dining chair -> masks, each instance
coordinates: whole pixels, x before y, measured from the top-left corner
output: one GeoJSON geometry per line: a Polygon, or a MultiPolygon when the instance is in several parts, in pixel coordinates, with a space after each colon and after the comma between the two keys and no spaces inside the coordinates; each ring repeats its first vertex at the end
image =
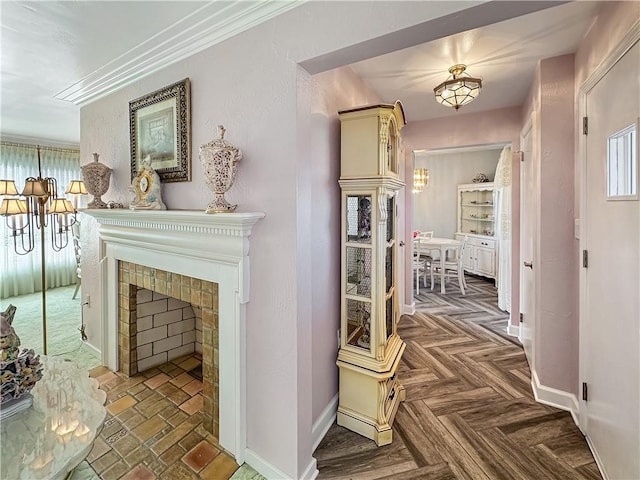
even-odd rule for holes
{"type": "MultiPolygon", "coordinates": [[[[447,252],[447,255],[444,262],[444,266],[445,282],[452,277],[457,277],[460,290],[463,296],[465,295],[466,281],[464,275],[464,268],[463,263],[464,253],[469,236],[465,236],[462,241],[460,246],[447,252]],[[452,255],[448,255],[450,251],[452,255]]],[[[441,278],[441,262],[433,262],[433,263],[430,269],[431,285],[431,290],[434,290],[434,280],[437,278],[441,278]]]]}
{"type": "Polygon", "coordinates": [[[413,271],[415,275],[415,285],[416,295],[419,295],[419,281],[421,274],[423,278],[423,284],[426,289],[427,285],[426,283],[427,279],[427,274],[430,269],[430,265],[425,257],[421,256],[420,245],[420,239],[416,238],[413,242],[413,271]]]}

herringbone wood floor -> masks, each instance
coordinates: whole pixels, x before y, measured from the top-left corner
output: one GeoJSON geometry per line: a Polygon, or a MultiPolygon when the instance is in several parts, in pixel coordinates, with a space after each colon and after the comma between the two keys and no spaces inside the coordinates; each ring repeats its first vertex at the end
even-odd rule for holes
{"type": "Polygon", "coordinates": [[[379,448],[371,441],[334,424],[314,454],[317,459],[321,479],[467,479],[471,480],[488,479],[601,479],[600,475],[584,439],[568,413],[535,402],[530,385],[530,373],[522,347],[505,333],[506,315],[498,309],[493,282],[467,276],[469,287],[466,297],[452,284],[445,295],[421,289],[421,295],[416,298],[417,313],[411,316],[402,316],[398,332],[407,345],[398,374],[407,391],[407,399],[401,404],[394,425],[394,437],[391,445],[379,448]]]}

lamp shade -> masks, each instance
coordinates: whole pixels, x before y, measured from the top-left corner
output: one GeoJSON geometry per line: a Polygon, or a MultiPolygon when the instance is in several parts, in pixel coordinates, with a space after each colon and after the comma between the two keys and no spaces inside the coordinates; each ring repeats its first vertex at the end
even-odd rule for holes
{"type": "Polygon", "coordinates": [[[0,180],[0,195],[18,195],[18,194],[14,180],[0,180]]]}
{"type": "Polygon", "coordinates": [[[4,198],[0,206],[0,215],[5,216],[24,214],[27,213],[27,207],[25,199],[9,198],[4,198]]]}
{"type": "Polygon", "coordinates": [[[26,181],[25,186],[22,192],[22,196],[35,197],[44,197],[48,196],[46,185],[40,180],[33,178],[28,178],[26,181]]]}
{"type": "Polygon", "coordinates": [[[80,194],[85,195],[83,194],[88,194],[88,191],[87,191],[83,181],[81,180],[71,180],[65,192],[65,193],[70,194],[80,194]]]}
{"type": "Polygon", "coordinates": [[[465,72],[466,66],[461,64],[457,64],[448,69],[451,75],[448,79],[433,89],[437,102],[446,106],[452,107],[457,110],[463,105],[467,104],[474,100],[479,94],[482,86],[482,79],[472,77],[465,72]]]}
{"type": "Polygon", "coordinates": [[[64,198],[59,198],[52,200],[47,212],[48,213],[63,214],[74,213],[75,211],[73,206],[69,200],[64,198]]]}

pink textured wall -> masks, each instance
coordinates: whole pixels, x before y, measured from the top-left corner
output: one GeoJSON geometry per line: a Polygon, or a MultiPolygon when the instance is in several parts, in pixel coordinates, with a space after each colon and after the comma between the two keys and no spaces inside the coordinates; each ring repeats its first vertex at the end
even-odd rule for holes
{"type": "Polygon", "coordinates": [[[578,363],[578,318],[576,306],[577,288],[576,262],[578,246],[574,236],[573,218],[574,154],[574,139],[576,132],[574,117],[574,63],[572,54],[540,61],[528,100],[523,111],[523,123],[529,120],[532,111],[536,111],[537,144],[535,148],[537,152],[533,161],[538,180],[538,217],[539,225],[534,263],[536,279],[536,294],[535,298],[536,318],[533,343],[535,363],[532,368],[537,374],[542,385],[577,395],[578,363]]]}
{"type": "MultiPolygon", "coordinates": [[[[405,178],[412,178],[413,160],[413,151],[424,149],[428,150],[511,142],[513,152],[519,150],[521,125],[521,107],[512,107],[464,115],[464,106],[457,116],[409,123],[401,133],[406,150],[405,178]]],[[[519,274],[520,230],[519,225],[520,219],[519,210],[520,192],[519,179],[520,165],[516,161],[512,165],[513,182],[512,195],[512,300],[511,325],[519,325],[519,274]]],[[[407,188],[405,197],[406,213],[405,234],[407,238],[411,238],[413,211],[413,196],[410,188],[407,188]]],[[[411,286],[411,259],[407,258],[405,268],[405,305],[413,304],[411,286]]]]}
{"type": "Polygon", "coordinates": [[[379,99],[348,66],[311,76],[311,142],[309,171],[311,175],[311,215],[313,227],[310,235],[312,294],[312,361],[313,417],[314,423],[338,392],[337,343],[337,331],[340,327],[341,205],[341,192],[338,183],[340,172],[340,123],[337,111],[363,105],[380,103],[379,99]]]}
{"type": "MultiPolygon", "coordinates": [[[[578,101],[581,86],[606,57],[610,51],[616,47],[625,35],[640,17],[640,1],[609,1],[602,4],[595,21],[581,43],[575,55],[575,74],[576,108],[578,107],[578,101]]],[[[579,158],[576,156],[575,197],[575,206],[576,218],[580,217],[580,193],[579,184],[581,176],[579,158]]],[[[576,136],[576,152],[579,144],[579,136],[576,136]]]]}
{"type": "MultiPolygon", "coordinates": [[[[312,177],[313,123],[311,108],[312,90],[308,75],[297,66],[300,62],[341,51],[339,58],[345,65],[355,60],[346,47],[359,44],[358,56],[366,49],[371,57],[380,54],[389,44],[371,40],[414,26],[476,3],[382,2],[332,2],[309,2],[224,42],[200,52],[81,108],[81,164],[89,162],[91,152],[100,152],[102,161],[113,168],[111,189],[103,199],[127,201],[130,178],[128,101],[189,76],[191,80],[192,182],[163,184],[163,197],[169,209],[204,209],[211,195],[205,185],[197,154],[198,147],[216,137],[215,126],[222,122],[227,129],[227,140],[241,147],[244,154],[237,180],[227,197],[230,202],[239,203],[239,211],[264,211],[267,217],[256,225],[251,240],[251,298],[247,308],[247,449],[264,463],[279,470],[285,478],[296,478],[314,471],[311,430],[314,417],[313,397],[324,388],[326,396],[335,392],[334,365],[313,362],[313,256],[323,254],[311,250],[315,231],[332,226],[314,223],[314,195],[325,195],[322,184],[312,177]]],[[[84,231],[89,239],[85,251],[83,293],[91,294],[92,304],[85,314],[91,343],[100,347],[100,315],[99,252],[97,225],[87,220],[84,231]]],[[[319,140],[333,144],[335,131],[322,120],[320,124],[331,138],[319,140]]],[[[478,18],[479,6],[465,19],[478,18]]],[[[499,11],[488,4],[486,8],[498,16],[499,11]]],[[[333,173],[324,171],[326,181],[333,173]]],[[[458,19],[465,20],[464,10],[458,19]]],[[[331,246],[322,251],[331,253],[331,246]]]]}

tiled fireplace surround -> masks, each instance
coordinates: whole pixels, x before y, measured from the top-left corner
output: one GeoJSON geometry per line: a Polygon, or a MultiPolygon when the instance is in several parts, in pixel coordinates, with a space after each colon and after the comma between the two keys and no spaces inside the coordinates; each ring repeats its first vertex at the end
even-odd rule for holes
{"type": "Polygon", "coordinates": [[[263,213],[208,214],[192,211],[136,211],[103,209],[83,211],[99,222],[100,256],[102,347],[103,365],[130,375],[136,373],[138,320],[135,304],[138,289],[143,288],[202,308],[203,418],[206,428],[218,436],[219,444],[233,455],[239,464],[244,463],[246,444],[246,352],[245,309],[249,299],[250,272],[249,265],[249,239],[254,224],[264,217],[263,213]]]}
{"type": "Polygon", "coordinates": [[[195,352],[195,321],[192,330],[170,335],[170,325],[184,325],[182,313],[187,303],[199,310],[202,326],[203,426],[217,438],[219,434],[219,374],[218,325],[218,284],[129,262],[120,261],[118,267],[118,358],[121,371],[127,375],[133,375],[144,369],[138,367],[138,333],[159,331],[158,341],[145,343],[151,351],[151,355],[144,358],[149,368],[186,354],[195,352]],[[166,306],[163,313],[159,312],[152,324],[152,328],[141,330],[138,325],[138,290],[145,292],[156,292],[163,297],[169,297],[165,303],[175,300],[179,302],[175,310],[169,310],[166,306]],[[180,320],[166,324],[164,318],[171,318],[173,312],[179,312],[180,320]],[[183,342],[180,337],[193,334],[193,342],[183,342]],[[174,338],[179,340],[179,345],[174,342],[175,348],[169,349],[174,338]],[[156,361],[147,362],[157,356],[156,361]]]}

